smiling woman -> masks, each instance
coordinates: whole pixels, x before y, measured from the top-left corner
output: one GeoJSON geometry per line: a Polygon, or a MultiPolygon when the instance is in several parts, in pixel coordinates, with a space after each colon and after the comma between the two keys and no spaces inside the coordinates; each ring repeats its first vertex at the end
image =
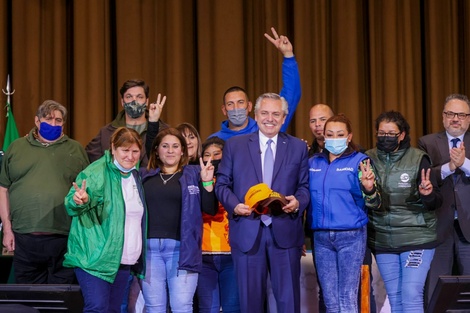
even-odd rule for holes
{"type": "Polygon", "coordinates": [[[192,312],[192,302],[202,264],[201,240],[202,234],[202,211],[214,215],[217,211],[216,201],[213,190],[213,182],[214,168],[210,161],[205,164],[201,161],[199,166],[189,165],[188,146],[193,145],[190,139],[184,137],[180,130],[173,128],[167,128],[158,133],[151,146],[149,162],[147,168],[141,170],[142,180],[145,192],[145,199],[149,209],[147,241],[147,270],[145,278],[142,282],[142,290],[145,301],[147,312],[159,312],[166,311],[168,294],[172,311],[192,312]]]}
{"type": "Polygon", "coordinates": [[[143,262],[142,253],[145,249],[146,219],[145,200],[143,196],[143,189],[137,172],[135,168],[140,156],[142,148],[142,142],[139,134],[135,130],[121,126],[113,134],[111,138],[111,152],[107,150],[104,156],[94,162],[78,175],[65,200],[65,204],[68,214],[72,216],[72,223],[64,265],[75,268],[75,273],[81,288],[85,304],[83,312],[119,312],[131,269],[136,276],[143,275],[143,262]]]}

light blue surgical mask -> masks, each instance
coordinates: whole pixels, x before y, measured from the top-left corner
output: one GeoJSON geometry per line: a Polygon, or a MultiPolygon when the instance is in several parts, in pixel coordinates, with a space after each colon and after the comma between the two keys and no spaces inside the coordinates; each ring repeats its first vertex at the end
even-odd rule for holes
{"type": "Polygon", "coordinates": [[[128,173],[135,169],[135,166],[129,169],[127,169],[123,168],[121,164],[119,164],[119,163],[115,158],[113,162],[114,164],[120,171],[124,173],[128,173]]]}
{"type": "Polygon", "coordinates": [[[243,125],[247,119],[248,118],[247,114],[247,110],[246,108],[244,109],[237,109],[227,110],[227,115],[229,120],[234,126],[238,127],[243,125]]]}
{"type": "Polygon", "coordinates": [[[329,138],[325,138],[325,149],[326,149],[331,153],[335,155],[339,155],[342,153],[347,149],[348,145],[348,139],[347,137],[345,138],[335,138],[337,139],[329,138]]]}

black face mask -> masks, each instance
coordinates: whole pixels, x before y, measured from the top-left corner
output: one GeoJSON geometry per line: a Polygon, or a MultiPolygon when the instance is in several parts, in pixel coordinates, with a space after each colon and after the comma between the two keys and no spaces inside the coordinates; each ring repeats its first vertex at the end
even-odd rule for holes
{"type": "Polygon", "coordinates": [[[399,146],[398,137],[381,136],[377,136],[377,149],[378,149],[387,153],[389,153],[395,151],[398,147],[399,146]]]}
{"type": "MultiPolygon", "coordinates": [[[[218,167],[221,161],[221,159],[217,160],[211,160],[211,163],[214,167],[214,174],[216,174],[218,170],[218,167]]],[[[207,163],[207,161],[202,162],[204,163],[205,166],[207,163]]]]}

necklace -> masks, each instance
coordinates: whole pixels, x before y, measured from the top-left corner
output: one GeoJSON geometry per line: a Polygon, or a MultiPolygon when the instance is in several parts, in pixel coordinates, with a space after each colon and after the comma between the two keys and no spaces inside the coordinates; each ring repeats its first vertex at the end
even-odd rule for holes
{"type": "Polygon", "coordinates": [[[169,181],[180,171],[177,171],[171,175],[168,179],[164,179],[162,175],[162,172],[159,173],[160,176],[162,180],[164,185],[166,185],[168,181],[169,181]]]}

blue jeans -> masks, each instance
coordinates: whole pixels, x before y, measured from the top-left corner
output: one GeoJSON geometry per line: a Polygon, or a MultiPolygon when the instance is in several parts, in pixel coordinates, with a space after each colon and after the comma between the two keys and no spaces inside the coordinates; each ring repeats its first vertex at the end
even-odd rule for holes
{"type": "Polygon", "coordinates": [[[199,306],[199,313],[219,313],[221,305],[224,313],[233,313],[240,312],[240,308],[238,290],[233,260],[231,254],[216,254],[214,255],[203,255],[203,259],[202,270],[199,276],[197,291],[199,306]]]}
{"type": "Polygon", "coordinates": [[[123,299],[121,305],[121,313],[126,313],[128,312],[129,300],[130,288],[133,281],[134,276],[133,275],[129,275],[128,282],[125,289],[123,299]]]}
{"type": "Polygon", "coordinates": [[[90,274],[79,268],[75,268],[75,274],[79,283],[84,300],[84,306],[83,313],[103,313],[107,312],[118,313],[122,312],[120,308],[130,272],[130,266],[122,266],[119,270],[113,283],[110,283],[90,274]]]}
{"type": "Polygon", "coordinates": [[[419,250],[409,251],[398,254],[376,254],[376,261],[383,280],[388,295],[391,308],[393,313],[404,312],[409,312],[418,313],[424,311],[424,286],[426,279],[435,251],[433,248],[429,250],[419,250]]]}
{"type": "Polygon", "coordinates": [[[152,313],[156,312],[163,313],[167,313],[167,291],[168,289],[171,311],[174,313],[193,313],[193,298],[197,285],[198,277],[198,273],[178,269],[179,264],[180,242],[172,239],[162,239],[155,238],[147,240],[146,271],[145,279],[142,282],[142,290],[145,301],[147,312],[152,313]]]}
{"type": "Polygon", "coordinates": [[[314,239],[315,261],[318,277],[323,293],[324,300],[327,312],[355,313],[358,311],[357,298],[361,270],[361,266],[363,262],[366,244],[366,237],[367,235],[366,226],[359,229],[340,231],[332,230],[320,231],[314,231],[314,239]]]}

